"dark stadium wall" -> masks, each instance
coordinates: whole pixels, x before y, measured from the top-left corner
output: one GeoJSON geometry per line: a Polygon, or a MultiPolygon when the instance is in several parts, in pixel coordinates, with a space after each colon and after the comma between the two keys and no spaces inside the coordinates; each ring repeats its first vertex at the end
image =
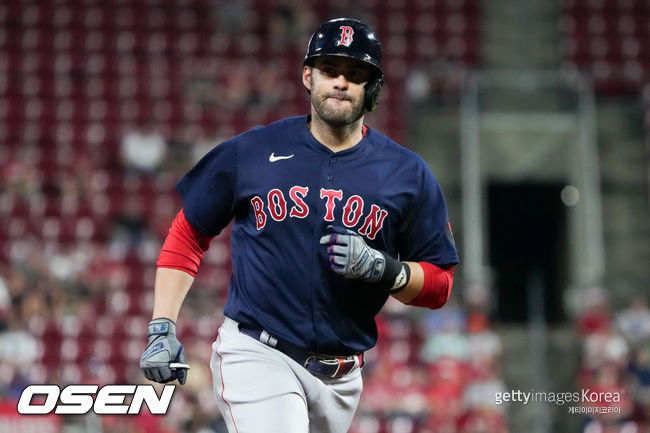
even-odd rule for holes
{"type": "Polygon", "coordinates": [[[497,298],[497,316],[501,321],[518,323],[528,321],[532,308],[542,308],[547,322],[554,323],[564,321],[566,317],[563,309],[562,295],[567,283],[567,221],[566,208],[559,197],[562,185],[554,183],[513,183],[493,182],[488,185],[488,199],[489,255],[494,273],[497,298]],[[530,306],[531,291],[535,289],[535,285],[541,285],[543,292],[543,302],[535,302],[530,306]]]}

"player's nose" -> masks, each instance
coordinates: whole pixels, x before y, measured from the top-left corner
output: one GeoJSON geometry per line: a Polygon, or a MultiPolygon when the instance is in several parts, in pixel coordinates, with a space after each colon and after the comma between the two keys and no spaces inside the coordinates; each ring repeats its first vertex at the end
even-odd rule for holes
{"type": "Polygon", "coordinates": [[[334,80],[334,88],[340,90],[345,90],[349,87],[349,83],[348,81],[343,73],[340,73],[334,80]]]}

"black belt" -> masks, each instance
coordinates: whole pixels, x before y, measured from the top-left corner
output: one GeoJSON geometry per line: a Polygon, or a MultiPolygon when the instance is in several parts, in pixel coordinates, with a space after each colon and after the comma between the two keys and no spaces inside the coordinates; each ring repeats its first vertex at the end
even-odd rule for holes
{"type": "Polygon", "coordinates": [[[263,330],[250,328],[240,325],[239,328],[240,332],[253,338],[285,354],[304,367],[315,376],[329,378],[338,378],[343,376],[353,370],[354,368],[364,366],[363,353],[349,356],[332,356],[315,354],[304,350],[284,341],[279,340],[263,330]]]}

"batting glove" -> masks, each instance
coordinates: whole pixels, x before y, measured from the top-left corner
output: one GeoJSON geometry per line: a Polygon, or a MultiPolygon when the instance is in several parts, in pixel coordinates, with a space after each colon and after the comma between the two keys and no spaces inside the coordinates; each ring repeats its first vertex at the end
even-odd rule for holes
{"type": "Polygon", "coordinates": [[[166,383],[177,379],[182,386],[185,382],[187,377],[187,371],[190,367],[186,362],[185,356],[182,344],[176,338],[174,321],[164,318],[156,318],[151,321],[148,326],[148,332],[149,342],[141,358],[140,367],[143,371],[146,378],[159,383],[166,383]]]}
{"type": "Polygon", "coordinates": [[[320,244],[326,245],[331,269],[336,273],[350,279],[359,279],[366,282],[376,284],[381,287],[389,290],[391,294],[397,293],[406,286],[410,277],[410,268],[382,251],[374,249],[367,245],[362,236],[350,230],[335,226],[327,226],[331,234],[321,237],[320,244]]]}

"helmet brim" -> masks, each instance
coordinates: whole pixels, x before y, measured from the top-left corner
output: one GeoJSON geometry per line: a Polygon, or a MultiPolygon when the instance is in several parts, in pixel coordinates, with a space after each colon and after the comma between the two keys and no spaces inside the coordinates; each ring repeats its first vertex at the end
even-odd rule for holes
{"type": "Polygon", "coordinates": [[[356,60],[367,65],[371,67],[371,70],[375,73],[378,78],[383,78],[383,72],[380,66],[376,64],[370,56],[366,59],[362,59],[357,56],[351,55],[345,52],[330,52],[326,53],[318,54],[313,54],[305,58],[303,65],[312,67],[316,58],[321,57],[345,57],[351,59],[356,60]]]}

